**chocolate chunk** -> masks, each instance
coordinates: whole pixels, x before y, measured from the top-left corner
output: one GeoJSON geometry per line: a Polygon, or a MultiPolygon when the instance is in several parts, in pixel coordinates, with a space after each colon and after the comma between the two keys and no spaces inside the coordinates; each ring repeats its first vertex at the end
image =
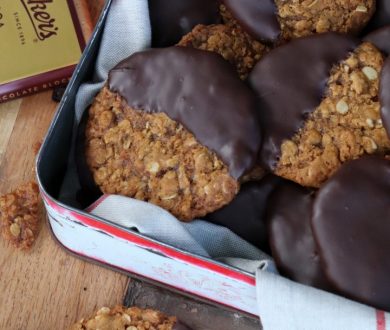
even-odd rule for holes
{"type": "Polygon", "coordinates": [[[381,73],[380,86],[379,95],[381,107],[381,116],[383,124],[390,139],[390,57],[388,57],[385,62],[381,73]]]}
{"type": "Polygon", "coordinates": [[[381,51],[386,55],[388,56],[390,53],[390,25],[386,26],[379,29],[378,29],[366,35],[363,39],[365,41],[371,42],[373,44],[381,51]]]}
{"type": "Polygon", "coordinates": [[[320,103],[326,89],[327,82],[332,66],[347,57],[349,52],[353,51],[359,42],[349,36],[332,33],[325,33],[295,40],[268,53],[255,67],[249,77],[250,84],[258,95],[258,113],[263,127],[264,139],[263,145],[260,155],[260,161],[264,167],[270,170],[274,169],[280,156],[280,148],[283,141],[292,137],[303,125],[309,114],[313,112],[320,103]]]}
{"type": "Polygon", "coordinates": [[[284,180],[274,175],[268,175],[260,181],[255,181],[244,184],[236,198],[229,204],[223,208],[207,216],[204,220],[220,225],[225,226],[240,237],[258,247],[264,251],[268,251],[268,235],[265,223],[265,213],[268,199],[273,190],[284,180]]]}
{"type": "Polygon", "coordinates": [[[320,258],[323,263],[325,273],[329,280],[343,295],[374,307],[390,311],[390,283],[389,279],[390,269],[390,161],[378,157],[368,156],[345,164],[320,190],[314,203],[312,223],[313,233],[319,249],[320,258]]]}
{"type": "Polygon", "coordinates": [[[195,25],[200,24],[206,25],[220,23],[220,18],[217,0],[149,0],[149,8],[152,30],[152,43],[153,47],[163,47],[172,46],[178,42],[181,38],[183,36],[191,31],[195,25]]]}
{"type": "Polygon", "coordinates": [[[277,40],[281,32],[280,26],[277,17],[277,8],[273,0],[223,0],[223,2],[232,15],[248,33],[252,35],[256,39],[266,42],[273,42],[277,40]]]}
{"type": "Polygon", "coordinates": [[[251,91],[237,76],[232,66],[219,55],[209,52],[190,48],[178,47],[148,50],[135,54],[121,62],[110,72],[108,84],[111,91],[119,93],[127,102],[130,107],[151,113],[164,112],[172,119],[180,123],[194,135],[200,143],[216,153],[227,166],[232,177],[239,178],[255,165],[257,156],[261,141],[259,125],[255,119],[255,96],[251,91]]]}
{"type": "Polygon", "coordinates": [[[372,31],[390,24],[390,1],[388,0],[376,0],[376,10],[374,15],[370,21],[370,22],[365,30],[366,33],[372,31]]]}
{"type": "Polygon", "coordinates": [[[271,196],[269,203],[267,214],[267,220],[269,228],[270,242],[271,250],[279,271],[284,275],[300,283],[323,289],[329,289],[329,285],[320,266],[320,261],[310,224],[313,200],[313,194],[311,191],[291,182],[286,182],[277,188],[271,196]]]}

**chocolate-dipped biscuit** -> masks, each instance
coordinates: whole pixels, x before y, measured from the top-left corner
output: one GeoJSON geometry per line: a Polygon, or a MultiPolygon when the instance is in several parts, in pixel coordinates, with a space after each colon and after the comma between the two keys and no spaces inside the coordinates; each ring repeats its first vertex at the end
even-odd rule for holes
{"type": "Polygon", "coordinates": [[[178,46],[190,47],[214,52],[221,55],[226,60],[230,62],[235,68],[241,79],[245,80],[252,69],[268,50],[266,46],[254,39],[244,31],[236,27],[223,24],[217,24],[215,25],[198,25],[189,33],[182,38],[178,44],[178,46]]]}
{"type": "Polygon", "coordinates": [[[390,311],[390,284],[389,280],[390,268],[390,261],[389,256],[390,248],[390,161],[379,157],[367,156],[343,165],[335,175],[320,189],[314,203],[312,225],[314,236],[319,249],[320,256],[327,278],[343,295],[378,308],[390,311]]]}
{"type": "Polygon", "coordinates": [[[267,219],[270,243],[272,255],[281,274],[291,279],[300,283],[327,290],[329,289],[329,284],[324,275],[320,262],[310,223],[312,213],[313,197],[313,192],[294,183],[285,181],[283,184],[280,184],[270,197],[267,210],[267,219]]]}
{"type": "Polygon", "coordinates": [[[281,31],[279,23],[277,19],[277,9],[274,0],[224,0],[221,2],[225,5],[232,17],[234,17],[244,29],[256,39],[265,42],[275,42],[279,37],[281,31]]]}
{"type": "Polygon", "coordinates": [[[256,39],[264,42],[277,43],[283,43],[289,40],[319,33],[334,32],[352,34],[356,34],[362,30],[367,24],[375,11],[375,0],[320,0],[307,1],[275,0],[223,0],[221,7],[221,14],[225,22],[229,25],[239,26],[252,35],[256,39]]]}
{"type": "Polygon", "coordinates": [[[188,33],[198,24],[215,24],[220,22],[220,17],[218,9],[218,0],[149,0],[149,8],[152,31],[152,47],[165,47],[175,45],[181,38],[183,36],[188,33]]]}
{"type": "Polygon", "coordinates": [[[386,60],[382,69],[381,75],[380,88],[379,97],[381,105],[381,116],[383,124],[387,132],[388,137],[390,138],[390,56],[386,60]]]}
{"type": "Polygon", "coordinates": [[[390,54],[390,25],[383,27],[373,31],[365,36],[363,39],[363,41],[371,42],[373,44],[381,51],[387,56],[390,54]]]}
{"type": "Polygon", "coordinates": [[[182,220],[190,220],[196,217],[202,217],[230,202],[239,190],[240,180],[255,165],[260,143],[260,131],[254,112],[255,98],[252,92],[236,75],[230,64],[217,54],[185,47],[174,47],[163,49],[144,51],[133,55],[120,63],[110,71],[108,82],[96,99],[90,110],[86,133],[86,159],[96,182],[104,193],[120,194],[151,202],[166,209],[182,220]]]}
{"type": "Polygon", "coordinates": [[[308,187],[319,187],[346,161],[357,158],[365,154],[384,154],[390,150],[390,143],[380,117],[379,88],[379,80],[384,60],[382,53],[371,44],[366,42],[357,46],[358,42],[347,36],[332,34],[324,34],[295,40],[288,44],[272,51],[255,67],[250,76],[250,81],[258,96],[258,111],[264,131],[264,141],[260,155],[261,163],[276,174],[308,187]]]}
{"type": "Polygon", "coordinates": [[[265,214],[269,196],[283,180],[276,176],[270,174],[259,181],[250,182],[243,184],[239,193],[231,203],[221,209],[206,216],[205,220],[228,228],[239,236],[266,252],[269,250],[268,243],[268,235],[265,222],[265,214]]]}
{"type": "Polygon", "coordinates": [[[365,34],[366,33],[373,31],[390,24],[390,2],[387,0],[376,0],[376,10],[373,16],[365,30],[365,34]]]}

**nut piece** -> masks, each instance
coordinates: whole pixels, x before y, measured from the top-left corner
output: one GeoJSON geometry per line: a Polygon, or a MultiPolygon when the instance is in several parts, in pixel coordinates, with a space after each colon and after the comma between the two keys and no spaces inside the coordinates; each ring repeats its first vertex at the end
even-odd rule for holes
{"type": "Polygon", "coordinates": [[[373,119],[369,118],[367,118],[366,121],[368,127],[373,128],[375,127],[373,119]]]}
{"type": "Polygon", "coordinates": [[[21,233],[21,229],[19,225],[17,223],[13,223],[10,227],[10,231],[13,236],[18,237],[19,237],[20,233],[21,233]]]}
{"type": "Polygon", "coordinates": [[[369,80],[374,80],[378,79],[378,73],[374,68],[367,66],[365,66],[362,70],[362,71],[369,80]]]}
{"type": "Polygon", "coordinates": [[[367,13],[368,11],[367,7],[363,5],[359,5],[359,7],[358,5],[355,11],[358,12],[367,13]]]}
{"type": "Polygon", "coordinates": [[[344,100],[340,100],[336,105],[336,108],[337,112],[343,115],[347,114],[349,110],[349,106],[348,105],[344,100]]]}

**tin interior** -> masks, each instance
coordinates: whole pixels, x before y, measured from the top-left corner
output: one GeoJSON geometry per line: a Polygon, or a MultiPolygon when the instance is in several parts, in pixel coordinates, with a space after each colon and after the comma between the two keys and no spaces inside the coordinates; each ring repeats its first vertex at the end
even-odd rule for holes
{"type": "Polygon", "coordinates": [[[121,227],[108,221],[87,213],[81,209],[75,197],[80,187],[80,182],[75,182],[73,186],[69,187],[67,196],[60,196],[61,187],[63,183],[63,179],[69,166],[70,157],[75,139],[73,135],[75,122],[75,116],[74,107],[76,94],[79,87],[83,82],[91,80],[106,17],[110,7],[112,0],[108,0],[99,20],[92,37],[85,50],[61,101],[47,134],[37,159],[36,167],[37,169],[37,176],[42,192],[54,202],[65,209],[76,212],[80,214],[122,229],[171,249],[224,267],[233,271],[244,275],[253,277],[253,275],[242,270],[222,263],[214,260],[191,254],[185,251],[148,238],[143,235],[126,228],[121,227]]]}

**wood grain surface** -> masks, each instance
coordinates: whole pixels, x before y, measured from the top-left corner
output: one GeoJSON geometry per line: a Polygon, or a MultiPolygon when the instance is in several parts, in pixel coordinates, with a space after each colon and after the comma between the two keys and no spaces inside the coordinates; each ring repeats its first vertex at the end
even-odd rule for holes
{"type": "MultiPolygon", "coordinates": [[[[102,306],[122,303],[128,280],[126,276],[111,271],[82,261],[71,256],[58,246],[51,237],[46,225],[43,225],[40,235],[36,243],[30,252],[26,253],[15,250],[0,239],[0,330],[39,329],[67,329],[72,323],[102,306]]],[[[54,113],[57,104],[51,101],[51,91],[0,105],[0,193],[6,193],[20,184],[34,178],[35,144],[43,139],[54,113]]]]}
{"type": "MultiPolygon", "coordinates": [[[[66,329],[77,320],[91,313],[98,308],[105,305],[109,306],[122,303],[128,282],[128,277],[80,260],[68,254],[53,240],[46,225],[42,224],[42,229],[37,241],[30,252],[26,253],[14,249],[0,238],[0,330],[27,330],[66,329]]],[[[51,100],[51,91],[49,91],[0,105],[0,194],[7,193],[19,185],[35,178],[34,168],[36,153],[36,145],[43,140],[58,104],[51,100]]],[[[86,1],[75,1],[86,39],[90,36],[93,28],[86,1]]],[[[104,2],[91,0],[94,9],[93,14],[97,16],[104,2]]]]}

